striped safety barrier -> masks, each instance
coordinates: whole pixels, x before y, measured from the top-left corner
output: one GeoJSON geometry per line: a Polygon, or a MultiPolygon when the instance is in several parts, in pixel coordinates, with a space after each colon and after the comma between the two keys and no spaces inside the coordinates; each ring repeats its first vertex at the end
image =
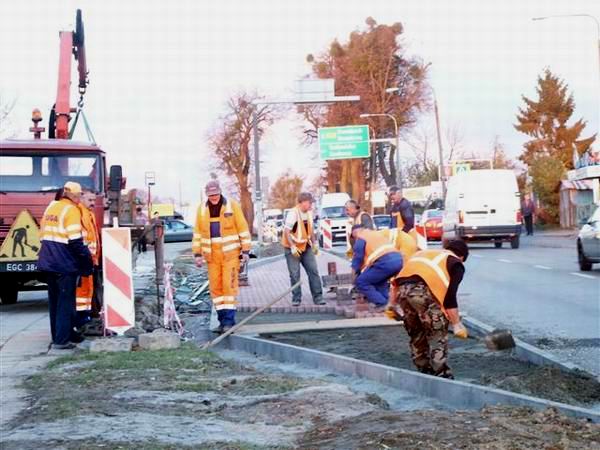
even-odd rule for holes
{"type": "Polygon", "coordinates": [[[102,243],[104,286],[104,319],[105,329],[120,334],[135,326],[135,314],[132,269],[131,235],[129,228],[103,228],[102,233],[102,243]]]}
{"type": "Polygon", "coordinates": [[[321,229],[323,245],[324,250],[325,249],[332,249],[333,245],[333,238],[331,226],[331,220],[329,219],[324,219],[323,222],[321,229]]]}

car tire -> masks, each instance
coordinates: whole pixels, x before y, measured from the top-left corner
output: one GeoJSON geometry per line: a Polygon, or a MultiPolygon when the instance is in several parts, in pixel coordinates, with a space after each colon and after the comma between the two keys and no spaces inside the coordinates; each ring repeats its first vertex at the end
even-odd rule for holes
{"type": "Polygon", "coordinates": [[[580,243],[578,243],[578,260],[579,266],[581,271],[591,271],[592,269],[592,264],[584,255],[582,247],[580,243]]]}
{"type": "Polygon", "coordinates": [[[502,241],[494,241],[494,247],[498,249],[502,247],[503,243],[502,241]]]}
{"type": "Polygon", "coordinates": [[[0,291],[0,298],[2,305],[11,305],[17,303],[18,297],[19,285],[16,283],[11,283],[5,282],[0,291]]]}
{"type": "Polygon", "coordinates": [[[510,242],[511,244],[511,248],[514,249],[518,249],[520,245],[520,237],[521,236],[517,235],[513,237],[512,237],[510,242]]]}

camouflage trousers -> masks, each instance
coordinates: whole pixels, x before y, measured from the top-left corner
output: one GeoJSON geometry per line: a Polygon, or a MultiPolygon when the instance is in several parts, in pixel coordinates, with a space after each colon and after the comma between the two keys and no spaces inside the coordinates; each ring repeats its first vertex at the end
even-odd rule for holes
{"type": "Polygon", "coordinates": [[[453,378],[452,372],[447,363],[448,357],[448,330],[449,322],[442,311],[439,304],[424,282],[401,284],[398,290],[399,303],[404,313],[404,326],[410,338],[410,346],[413,362],[420,372],[447,378],[453,378]]]}

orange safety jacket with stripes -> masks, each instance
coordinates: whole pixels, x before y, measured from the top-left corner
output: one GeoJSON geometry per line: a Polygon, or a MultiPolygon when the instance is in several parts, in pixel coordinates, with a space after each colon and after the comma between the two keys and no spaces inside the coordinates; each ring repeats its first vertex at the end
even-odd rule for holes
{"type": "Polygon", "coordinates": [[[289,230],[289,240],[285,232],[282,235],[281,245],[285,248],[291,248],[294,244],[300,252],[304,252],[311,241],[313,236],[314,228],[312,213],[309,211],[304,214],[307,216],[306,225],[304,220],[302,220],[302,214],[299,207],[295,207],[294,212],[296,215],[297,221],[295,225],[295,230],[289,230]]]}
{"type": "Polygon", "coordinates": [[[447,261],[450,256],[457,257],[453,252],[446,250],[424,250],[416,253],[406,262],[403,268],[395,279],[400,281],[404,279],[412,277],[416,275],[422,279],[440,305],[442,311],[446,314],[444,307],[444,301],[450,282],[450,275],[447,268],[447,261]]]}
{"type": "Polygon", "coordinates": [[[80,210],[82,219],[81,218],[82,228],[82,235],[84,243],[88,248],[91,254],[93,262],[95,266],[99,265],[100,250],[99,231],[97,227],[96,220],[94,212],[85,207],[81,203],[78,206],[80,210]]]}
{"type": "MultiPolygon", "coordinates": [[[[362,261],[361,271],[363,271],[384,255],[391,253],[398,253],[398,251],[385,235],[378,231],[365,229],[361,229],[358,233],[357,242],[362,239],[365,243],[364,257],[362,261]]],[[[359,252],[355,252],[356,256],[359,252]]]]}
{"type": "Polygon", "coordinates": [[[203,256],[209,264],[213,250],[220,250],[223,254],[224,260],[238,259],[241,252],[249,252],[251,248],[251,236],[247,223],[240,206],[236,201],[223,197],[223,203],[221,207],[219,217],[211,218],[208,203],[203,205],[198,208],[192,243],[193,254],[203,256]]]}
{"type": "Polygon", "coordinates": [[[39,271],[67,274],[75,274],[88,275],[92,273],[92,260],[90,252],[83,241],[81,219],[81,212],[75,203],[66,197],[58,201],[51,202],[45,212],[41,221],[40,232],[41,247],[38,257],[38,267],[39,271]]]}
{"type": "Polygon", "coordinates": [[[387,238],[391,244],[401,253],[404,261],[406,261],[418,251],[417,241],[409,234],[405,232],[400,229],[385,229],[377,231],[387,238]]]}

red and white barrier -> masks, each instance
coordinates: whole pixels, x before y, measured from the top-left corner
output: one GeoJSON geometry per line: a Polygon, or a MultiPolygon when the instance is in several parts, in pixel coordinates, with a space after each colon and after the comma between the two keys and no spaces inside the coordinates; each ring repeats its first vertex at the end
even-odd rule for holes
{"type": "Polygon", "coordinates": [[[102,244],[104,283],[104,321],[105,329],[120,334],[135,326],[135,314],[132,269],[131,235],[129,228],[103,228],[102,233],[102,244]]]}
{"type": "Polygon", "coordinates": [[[324,219],[322,225],[321,229],[323,245],[323,249],[332,249],[333,245],[333,238],[331,226],[331,219],[324,219]]]}
{"type": "Polygon", "coordinates": [[[170,329],[177,332],[180,336],[183,335],[184,328],[177,314],[174,299],[174,290],[171,284],[171,270],[174,264],[168,263],[164,263],[164,287],[165,291],[164,300],[163,316],[165,328],[170,329]]]}
{"type": "Polygon", "coordinates": [[[417,246],[419,250],[427,250],[428,246],[428,243],[426,233],[426,229],[423,225],[423,227],[415,227],[416,234],[416,238],[417,246]],[[422,230],[422,232],[419,231],[422,230]]]}

